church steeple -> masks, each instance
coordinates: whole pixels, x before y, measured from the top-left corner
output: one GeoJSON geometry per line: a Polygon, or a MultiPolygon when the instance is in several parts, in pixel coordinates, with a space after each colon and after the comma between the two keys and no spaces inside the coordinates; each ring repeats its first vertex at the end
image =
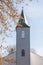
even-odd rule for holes
{"type": "Polygon", "coordinates": [[[24,13],[22,8],[21,16],[24,18],[24,13]]]}
{"type": "Polygon", "coordinates": [[[22,8],[21,17],[18,22],[17,27],[30,27],[25,23],[25,19],[23,10],[22,8]]]}
{"type": "Polygon", "coordinates": [[[25,13],[24,15],[23,9],[21,13],[22,18],[19,19],[16,30],[16,54],[17,64],[15,65],[30,65],[30,27],[31,26],[27,25],[26,20],[25,13]],[[24,18],[24,19],[23,20],[23,18],[24,18]]]}

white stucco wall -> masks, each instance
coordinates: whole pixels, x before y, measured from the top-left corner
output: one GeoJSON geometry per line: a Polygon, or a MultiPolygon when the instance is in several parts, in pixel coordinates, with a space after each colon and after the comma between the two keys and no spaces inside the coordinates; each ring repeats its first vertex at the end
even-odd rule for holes
{"type": "Polygon", "coordinates": [[[43,65],[43,57],[40,56],[36,54],[32,53],[30,53],[30,61],[31,65],[43,65]]]}

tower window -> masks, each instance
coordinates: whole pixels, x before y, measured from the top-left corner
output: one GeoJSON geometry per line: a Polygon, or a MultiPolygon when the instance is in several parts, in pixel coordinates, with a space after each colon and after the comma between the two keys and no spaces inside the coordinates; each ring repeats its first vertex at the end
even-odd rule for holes
{"type": "Polygon", "coordinates": [[[25,31],[22,31],[22,36],[21,34],[22,38],[25,38],[25,31]]]}
{"type": "Polygon", "coordinates": [[[22,56],[25,56],[25,50],[23,48],[21,54],[22,52],[22,56]]]}

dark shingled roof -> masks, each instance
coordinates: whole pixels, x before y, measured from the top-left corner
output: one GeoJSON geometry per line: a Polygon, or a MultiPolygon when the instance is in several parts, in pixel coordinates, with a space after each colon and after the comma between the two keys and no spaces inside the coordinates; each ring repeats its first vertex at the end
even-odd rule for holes
{"type": "Polygon", "coordinates": [[[29,27],[25,22],[25,20],[23,10],[22,9],[21,15],[24,19],[20,18],[18,22],[17,27],[19,27],[19,22],[21,26],[22,27],[29,27]]]}

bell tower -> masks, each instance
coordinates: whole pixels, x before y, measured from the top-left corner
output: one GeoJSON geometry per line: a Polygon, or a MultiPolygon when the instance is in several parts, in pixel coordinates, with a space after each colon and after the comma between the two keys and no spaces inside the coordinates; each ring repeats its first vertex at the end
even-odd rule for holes
{"type": "Polygon", "coordinates": [[[16,61],[17,61],[16,65],[30,65],[30,25],[29,27],[26,23],[23,10],[22,9],[21,15],[24,19],[20,18],[17,25],[16,30],[16,61]]]}

